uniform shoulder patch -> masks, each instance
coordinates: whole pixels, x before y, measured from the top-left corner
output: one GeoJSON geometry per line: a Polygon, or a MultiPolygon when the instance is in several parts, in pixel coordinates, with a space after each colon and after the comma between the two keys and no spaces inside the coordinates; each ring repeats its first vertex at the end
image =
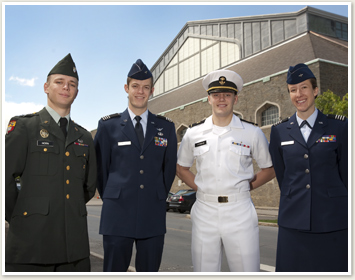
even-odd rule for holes
{"type": "Polygon", "coordinates": [[[288,117],[284,119],[279,121],[272,125],[275,126],[276,126],[282,123],[286,122],[291,118],[288,117]]]}
{"type": "Polygon", "coordinates": [[[327,114],[327,116],[326,114],[327,118],[334,119],[342,121],[345,121],[347,118],[345,116],[339,115],[327,114]]]}
{"type": "Polygon", "coordinates": [[[246,120],[240,118],[241,121],[244,122],[251,124],[255,126],[257,126],[259,125],[250,121],[246,121],[246,120]]]}
{"type": "Polygon", "coordinates": [[[122,115],[119,113],[113,113],[115,114],[108,115],[101,118],[104,122],[105,121],[112,118],[119,117],[122,115]]]}
{"type": "Polygon", "coordinates": [[[197,122],[190,125],[189,124],[189,128],[192,128],[193,127],[204,123],[206,119],[204,119],[202,120],[197,122]]]}
{"type": "Polygon", "coordinates": [[[156,115],[156,117],[157,117],[164,120],[171,122],[173,122],[171,119],[161,115],[156,115]]]}
{"type": "Polygon", "coordinates": [[[8,134],[14,130],[16,125],[17,121],[22,118],[27,118],[32,117],[38,115],[38,113],[33,113],[31,114],[27,114],[15,116],[10,119],[6,132],[6,134],[8,134]]]}

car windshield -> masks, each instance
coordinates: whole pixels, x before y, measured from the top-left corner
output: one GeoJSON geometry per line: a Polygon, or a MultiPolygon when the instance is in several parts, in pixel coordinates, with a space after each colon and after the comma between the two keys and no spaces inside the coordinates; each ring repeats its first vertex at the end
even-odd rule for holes
{"type": "Polygon", "coordinates": [[[179,191],[174,194],[176,195],[180,195],[185,193],[191,190],[179,190],[179,191]]]}

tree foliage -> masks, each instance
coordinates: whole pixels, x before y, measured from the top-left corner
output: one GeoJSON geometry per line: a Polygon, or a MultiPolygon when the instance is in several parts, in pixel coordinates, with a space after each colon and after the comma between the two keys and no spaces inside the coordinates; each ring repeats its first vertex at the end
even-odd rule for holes
{"type": "Polygon", "coordinates": [[[325,114],[343,115],[344,116],[348,117],[348,93],[342,98],[334,93],[328,89],[328,90],[321,95],[318,95],[318,96],[315,101],[316,106],[319,110],[325,114]]]}

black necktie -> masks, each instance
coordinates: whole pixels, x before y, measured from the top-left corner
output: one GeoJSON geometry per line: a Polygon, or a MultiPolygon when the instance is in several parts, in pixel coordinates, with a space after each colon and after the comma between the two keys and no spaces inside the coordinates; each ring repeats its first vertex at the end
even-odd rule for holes
{"type": "Polygon", "coordinates": [[[135,119],[137,122],[135,126],[135,130],[139,141],[140,142],[140,146],[143,147],[144,137],[143,130],[142,126],[140,122],[141,118],[140,116],[136,116],[135,119]]]}
{"type": "Polygon", "coordinates": [[[301,123],[300,128],[301,128],[305,125],[307,125],[311,130],[312,128],[309,123],[305,120],[301,123]]]}
{"type": "Polygon", "coordinates": [[[66,139],[67,133],[67,127],[66,129],[68,121],[67,118],[60,118],[59,123],[60,121],[60,127],[66,139]]]}

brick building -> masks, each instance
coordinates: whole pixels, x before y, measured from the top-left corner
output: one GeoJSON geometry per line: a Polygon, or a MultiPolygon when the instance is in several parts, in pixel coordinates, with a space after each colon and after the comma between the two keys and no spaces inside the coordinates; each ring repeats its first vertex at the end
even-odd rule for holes
{"type": "MultiPolygon", "coordinates": [[[[177,129],[178,142],[180,142],[189,124],[199,121],[211,115],[211,108],[207,100],[207,95],[202,86],[202,79],[208,73],[217,69],[230,69],[241,75],[244,81],[244,87],[234,108],[235,113],[245,120],[257,123],[269,140],[271,125],[279,120],[294,114],[295,109],[290,100],[286,85],[287,68],[300,63],[306,63],[316,76],[321,93],[330,90],[341,96],[348,94],[348,18],[333,14],[306,6],[303,10],[290,13],[187,22],[179,33],[151,69],[153,74],[155,91],[148,104],[148,109],[153,113],[163,115],[173,120],[177,129]]],[[[278,207],[279,199],[279,191],[276,178],[264,186],[252,192],[253,201],[256,206],[278,207]]],[[[173,192],[186,187],[176,176],[172,189],[173,192]]]]}

